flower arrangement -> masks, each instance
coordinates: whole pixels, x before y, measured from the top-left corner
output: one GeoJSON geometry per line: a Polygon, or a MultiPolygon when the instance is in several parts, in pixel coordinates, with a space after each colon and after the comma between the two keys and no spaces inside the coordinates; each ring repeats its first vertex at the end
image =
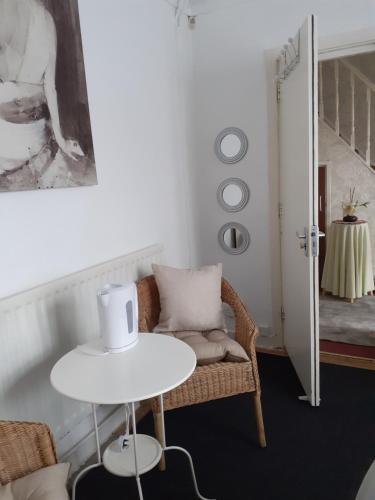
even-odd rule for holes
{"type": "Polygon", "coordinates": [[[360,207],[362,207],[367,208],[370,202],[369,201],[363,202],[359,202],[358,200],[354,201],[355,187],[351,188],[349,188],[349,202],[342,202],[342,206],[344,214],[343,220],[346,222],[354,222],[358,219],[355,215],[356,210],[360,207]]]}

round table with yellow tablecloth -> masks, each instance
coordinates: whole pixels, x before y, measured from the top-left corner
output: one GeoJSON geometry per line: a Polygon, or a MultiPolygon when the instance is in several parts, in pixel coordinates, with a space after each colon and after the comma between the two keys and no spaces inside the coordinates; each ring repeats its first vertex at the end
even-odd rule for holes
{"type": "Polygon", "coordinates": [[[335,295],[353,300],[373,292],[374,286],[370,237],[368,223],[365,221],[358,221],[354,223],[346,223],[342,221],[333,221],[328,231],[327,249],[324,266],[321,286],[324,291],[330,292],[335,295]]]}

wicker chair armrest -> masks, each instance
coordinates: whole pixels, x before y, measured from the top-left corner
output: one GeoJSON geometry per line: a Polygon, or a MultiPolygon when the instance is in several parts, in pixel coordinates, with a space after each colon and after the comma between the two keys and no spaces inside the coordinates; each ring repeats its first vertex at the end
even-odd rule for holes
{"type": "Polygon", "coordinates": [[[250,357],[255,351],[255,340],[258,333],[258,329],[240,298],[227,281],[223,279],[222,282],[222,300],[230,306],[233,312],[235,319],[235,339],[245,350],[250,357]]]}
{"type": "Polygon", "coordinates": [[[48,426],[40,423],[26,422],[22,422],[0,421],[0,483],[4,484],[24,476],[34,471],[57,463],[57,459],[56,452],[52,436],[48,426]]]}

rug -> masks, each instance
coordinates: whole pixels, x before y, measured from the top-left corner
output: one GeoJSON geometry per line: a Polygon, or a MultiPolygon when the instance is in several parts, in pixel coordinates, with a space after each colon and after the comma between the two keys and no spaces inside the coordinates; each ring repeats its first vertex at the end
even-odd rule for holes
{"type": "Polygon", "coordinates": [[[343,299],[330,295],[320,296],[320,338],[333,341],[366,346],[375,346],[375,296],[366,296],[355,300],[353,304],[347,302],[343,299]]]}

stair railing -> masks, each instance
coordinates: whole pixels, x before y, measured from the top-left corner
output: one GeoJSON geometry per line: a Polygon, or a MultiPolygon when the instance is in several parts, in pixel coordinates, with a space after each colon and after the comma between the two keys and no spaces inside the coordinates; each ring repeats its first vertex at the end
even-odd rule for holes
{"type": "Polygon", "coordinates": [[[372,108],[372,99],[375,105],[375,84],[370,81],[362,72],[351,63],[344,59],[339,60],[337,59],[333,61],[334,67],[334,79],[335,119],[333,124],[325,115],[323,66],[321,62],[319,66],[319,116],[335,133],[342,140],[349,146],[354,154],[375,174],[375,130],[372,130],[372,125],[375,129],[375,117],[371,117],[375,110],[375,106],[372,108]],[[351,128],[350,139],[343,136],[340,127],[340,105],[344,105],[340,97],[340,67],[344,67],[349,71],[350,79],[350,96],[351,101],[350,122],[351,128]],[[356,127],[356,93],[359,81],[364,85],[366,93],[366,145],[365,150],[362,155],[357,146],[356,127]]]}

